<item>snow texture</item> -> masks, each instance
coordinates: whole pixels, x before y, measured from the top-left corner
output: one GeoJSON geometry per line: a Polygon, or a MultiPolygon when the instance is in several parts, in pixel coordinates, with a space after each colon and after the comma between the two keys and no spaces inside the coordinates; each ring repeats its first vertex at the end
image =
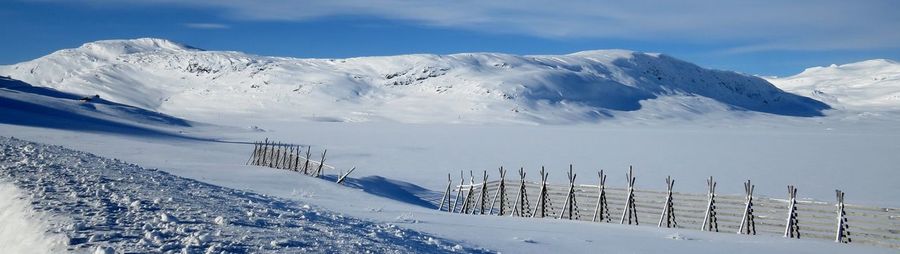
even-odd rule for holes
{"type": "MultiPolygon", "coordinates": [[[[105,159],[90,154],[3,137],[0,141],[0,180],[12,183],[34,197],[34,209],[70,219],[70,221],[51,221],[51,230],[60,231],[67,236],[69,250],[96,250],[95,253],[122,252],[238,253],[259,252],[277,253],[281,252],[332,253],[338,252],[405,253],[483,252],[414,231],[403,229],[391,224],[380,224],[347,217],[292,201],[214,186],[116,160],[105,159]]],[[[4,200],[14,198],[9,191],[9,185],[0,185],[4,200]]],[[[4,204],[3,222],[7,221],[6,211],[21,210],[22,206],[8,208],[4,204]]],[[[28,239],[38,245],[43,241],[52,241],[53,237],[42,239],[28,239]]],[[[41,227],[22,227],[12,224],[16,228],[41,231],[41,227]]],[[[32,232],[25,237],[34,237],[42,232],[32,232]]],[[[17,239],[2,237],[3,242],[17,239]]],[[[7,228],[5,223],[3,231],[5,236],[7,228]]]]}

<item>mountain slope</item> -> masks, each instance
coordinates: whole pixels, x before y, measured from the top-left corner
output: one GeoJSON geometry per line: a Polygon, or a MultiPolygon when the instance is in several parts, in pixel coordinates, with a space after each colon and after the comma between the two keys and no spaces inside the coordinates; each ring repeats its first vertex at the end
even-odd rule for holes
{"type": "Polygon", "coordinates": [[[9,124],[73,130],[139,135],[164,136],[177,136],[162,129],[191,127],[194,123],[182,119],[139,108],[108,101],[102,98],[90,96],[86,97],[58,91],[53,89],[33,86],[18,80],[0,77],[0,123],[9,124]]]}
{"type": "Polygon", "coordinates": [[[833,65],[826,67],[817,67],[809,68],[796,75],[782,78],[769,78],[768,80],[782,89],[825,102],[834,107],[848,109],[875,110],[900,110],[900,63],[885,59],[875,59],[841,65],[833,65]]]}
{"type": "Polygon", "coordinates": [[[205,51],[164,40],[146,39],[100,41],[85,44],[79,48],[62,50],[32,61],[0,67],[0,73],[37,85],[80,94],[97,94],[114,101],[179,116],[207,116],[211,114],[250,115],[257,117],[285,117],[332,121],[364,121],[387,119],[409,122],[467,122],[504,121],[550,123],[591,121],[612,117],[630,111],[652,116],[672,111],[694,114],[727,111],[752,111],[795,116],[817,116],[829,106],[814,100],[784,92],[761,78],[725,71],[709,70],[668,56],[620,50],[601,50],[554,56],[523,56],[488,53],[475,53],[444,55],[410,55],[340,59],[303,59],[256,56],[235,52],[205,51]],[[668,103],[647,103],[656,100],[668,103]]]}

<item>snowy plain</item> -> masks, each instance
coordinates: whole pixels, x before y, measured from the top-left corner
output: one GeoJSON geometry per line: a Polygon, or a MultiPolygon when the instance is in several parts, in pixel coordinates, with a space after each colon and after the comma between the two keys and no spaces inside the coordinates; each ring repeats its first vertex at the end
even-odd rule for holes
{"type": "MultiPolygon", "coordinates": [[[[630,226],[613,224],[449,214],[436,211],[432,201],[439,199],[448,174],[458,175],[460,170],[488,170],[494,179],[499,166],[536,172],[542,165],[549,169],[551,182],[564,182],[564,168],[573,163],[580,183],[594,184],[596,171],[604,168],[610,175],[609,184],[624,186],[624,174],[630,164],[636,168],[638,189],[662,190],[668,174],[679,180],[676,191],[703,193],[705,177],[714,176],[720,181],[720,193],[740,194],[742,181],[752,178],[761,196],[782,197],[786,184],[798,185],[801,198],[832,201],[834,188],[847,192],[848,203],[900,207],[899,171],[900,155],[900,114],[890,110],[841,109],[820,111],[823,117],[798,117],[775,109],[737,110],[723,94],[651,93],[657,98],[637,100],[639,110],[624,110],[560,103],[547,108],[538,103],[524,109],[547,117],[522,117],[509,109],[508,101],[474,97],[490,110],[478,111],[439,104],[474,96],[471,92],[444,98],[440,95],[412,96],[426,85],[405,87],[399,104],[354,104],[346,101],[325,102],[333,97],[305,95],[293,100],[274,86],[260,96],[253,96],[251,109],[215,112],[202,107],[247,107],[239,95],[244,91],[233,91],[225,98],[198,96],[169,100],[139,101],[145,91],[104,94],[99,101],[84,103],[76,99],[102,90],[89,87],[99,81],[112,91],[127,91],[114,84],[133,84],[116,76],[85,81],[83,77],[111,75],[103,65],[91,71],[70,69],[55,70],[78,78],[54,77],[29,81],[35,88],[9,80],[1,90],[0,135],[64,147],[133,163],[213,185],[267,195],[378,224],[388,223],[459,243],[466,248],[512,253],[585,252],[589,250],[647,253],[663,252],[690,253],[713,251],[741,253],[891,253],[896,250],[856,245],[843,245],[821,240],[789,239],[768,235],[754,236],[701,232],[691,229],[658,229],[653,226],[630,226]],[[339,170],[326,172],[330,176],[355,166],[356,170],[345,187],[292,172],[244,165],[252,149],[251,142],[265,139],[312,146],[314,155],[328,148],[328,163],[339,170]],[[352,113],[372,105],[382,108],[363,114],[352,113]],[[601,117],[584,117],[588,111],[605,112],[601,117]],[[431,100],[439,102],[422,108],[409,108],[431,100]]],[[[142,79],[134,89],[154,88],[152,80],[142,79]]],[[[114,70],[134,71],[137,67],[113,63],[114,70]]],[[[186,79],[212,78],[192,72],[186,79]]],[[[12,72],[0,73],[27,80],[12,72]]],[[[800,102],[815,109],[819,104],[800,102]]],[[[210,93],[229,91],[210,88],[210,93]]],[[[177,82],[164,78],[167,86],[177,82]]],[[[132,59],[117,55],[106,58],[132,59]]]]}

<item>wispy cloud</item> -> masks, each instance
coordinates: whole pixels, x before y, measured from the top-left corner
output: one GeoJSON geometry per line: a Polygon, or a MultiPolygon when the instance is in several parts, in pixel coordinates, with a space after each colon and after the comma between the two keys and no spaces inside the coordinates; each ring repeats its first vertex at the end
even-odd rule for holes
{"type": "MultiPolygon", "coordinates": [[[[245,1],[237,0],[129,0],[147,4],[179,4],[219,11],[226,17],[237,20],[261,20],[302,21],[335,16],[362,16],[405,21],[422,25],[446,27],[479,31],[511,33],[554,38],[607,38],[706,43],[728,43],[732,45],[752,45],[735,49],[734,52],[804,48],[821,49],[895,48],[900,44],[900,36],[894,29],[900,26],[900,15],[896,14],[897,2],[893,0],[797,0],[793,1],[773,0],[746,1],[742,0],[643,0],[625,1],[603,0],[592,1],[586,0],[559,1],[551,0],[457,0],[453,1],[365,0],[309,0],[303,1],[281,0],[245,1]]],[[[112,0],[83,0],[92,3],[120,3],[112,0]]]]}
{"type": "Polygon", "coordinates": [[[216,23],[185,23],[184,25],[189,28],[198,29],[227,29],[231,27],[229,26],[224,24],[216,23]]]}

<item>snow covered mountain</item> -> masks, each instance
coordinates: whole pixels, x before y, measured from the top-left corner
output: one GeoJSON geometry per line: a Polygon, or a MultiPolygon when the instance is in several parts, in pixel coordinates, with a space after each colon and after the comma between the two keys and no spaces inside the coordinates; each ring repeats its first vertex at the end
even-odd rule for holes
{"type": "Polygon", "coordinates": [[[161,39],[144,38],[131,40],[112,40],[87,43],[78,48],[61,50],[31,61],[0,67],[0,74],[36,85],[82,95],[98,95],[109,100],[181,117],[215,117],[251,115],[255,117],[302,118],[323,121],[367,121],[385,119],[407,122],[516,122],[559,123],[591,121],[619,116],[658,117],[687,117],[714,112],[752,111],[794,116],[817,116],[829,106],[815,100],[785,92],[761,78],[727,71],[710,70],[664,55],[618,50],[585,51],[567,55],[525,56],[490,53],[473,53],[446,55],[410,55],[340,59],[305,59],[258,56],[236,52],[206,51],[161,39]]]}
{"type": "Polygon", "coordinates": [[[876,59],[847,64],[808,68],[797,75],[781,78],[768,78],[769,81],[782,89],[825,102],[836,108],[847,109],[872,110],[900,110],[900,63],[885,59],[876,59]]]}

